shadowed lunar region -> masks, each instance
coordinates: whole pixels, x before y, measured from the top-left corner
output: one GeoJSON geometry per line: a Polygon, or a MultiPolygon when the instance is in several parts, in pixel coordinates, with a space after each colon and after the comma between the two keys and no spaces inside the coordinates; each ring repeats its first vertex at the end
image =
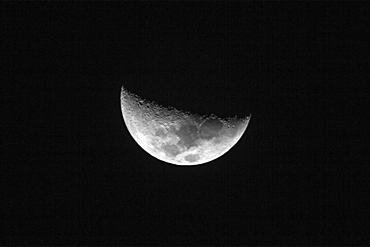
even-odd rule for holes
{"type": "Polygon", "coordinates": [[[164,107],[154,102],[149,102],[121,87],[121,109],[124,121],[133,139],[148,153],[152,156],[160,160],[171,164],[187,166],[203,164],[216,159],[223,155],[235,145],[244,133],[252,116],[238,119],[237,117],[232,118],[222,119],[213,114],[209,116],[200,116],[196,114],[178,110],[172,107],[164,107]]]}

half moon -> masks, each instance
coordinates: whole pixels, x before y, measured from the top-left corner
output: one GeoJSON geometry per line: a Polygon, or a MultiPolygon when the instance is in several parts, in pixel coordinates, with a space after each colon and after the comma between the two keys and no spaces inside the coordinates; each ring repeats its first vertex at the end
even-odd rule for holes
{"type": "Polygon", "coordinates": [[[239,120],[237,117],[224,119],[218,118],[223,124],[218,136],[210,140],[202,139],[199,133],[199,129],[201,125],[207,118],[207,117],[189,113],[170,107],[163,107],[154,102],[149,102],[121,87],[121,109],[124,121],[127,128],[134,140],[148,153],[152,156],[162,161],[176,165],[197,165],[206,163],[216,159],[223,155],[235,145],[244,133],[252,116],[245,117],[239,120]]]}

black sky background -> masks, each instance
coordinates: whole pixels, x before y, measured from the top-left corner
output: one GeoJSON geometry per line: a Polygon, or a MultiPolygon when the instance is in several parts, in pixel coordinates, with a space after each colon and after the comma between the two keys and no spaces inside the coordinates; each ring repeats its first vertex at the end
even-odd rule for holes
{"type": "Polygon", "coordinates": [[[365,160],[365,130],[368,72],[368,10],[359,4],[332,3],[232,3],[108,2],[72,3],[21,2],[1,4],[2,38],[1,61],[4,65],[1,73],[3,110],[2,161],[4,169],[1,181],[4,208],[1,213],[3,230],[0,239],[2,245],[294,245],[369,245],[367,182],[370,170],[365,160]],[[208,164],[192,167],[180,167],[164,163],[150,156],[134,142],[123,121],[120,106],[120,90],[122,86],[143,98],[191,112],[224,116],[252,116],[249,126],[238,144],[222,157],[208,164]]]}

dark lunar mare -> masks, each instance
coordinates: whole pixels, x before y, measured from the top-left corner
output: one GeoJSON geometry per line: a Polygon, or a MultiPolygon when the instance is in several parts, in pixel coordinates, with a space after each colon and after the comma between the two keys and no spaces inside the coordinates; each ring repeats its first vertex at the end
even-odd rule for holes
{"type": "Polygon", "coordinates": [[[215,118],[208,118],[200,127],[200,135],[202,139],[209,140],[216,137],[216,138],[219,137],[219,131],[222,129],[223,125],[223,124],[219,119],[215,118]]]}
{"type": "MultiPolygon", "coordinates": [[[[187,148],[188,149],[194,146],[196,147],[197,146],[196,141],[200,139],[200,135],[199,135],[197,126],[195,125],[187,124],[183,124],[178,130],[173,126],[172,125],[168,131],[168,132],[173,134],[179,137],[180,139],[177,144],[178,146],[187,148]]],[[[173,157],[181,153],[181,152],[177,146],[173,144],[164,144],[160,147],[166,154],[173,157]]],[[[160,129],[156,130],[155,135],[161,138],[166,138],[167,134],[163,128],[158,128],[160,129]]]]}
{"type": "Polygon", "coordinates": [[[184,159],[189,162],[194,162],[200,159],[200,156],[197,154],[190,154],[186,156],[185,155],[184,159]]]}
{"type": "Polygon", "coordinates": [[[181,153],[181,152],[177,146],[173,144],[163,144],[161,147],[162,150],[169,156],[175,157],[176,156],[181,153]]]}
{"type": "Polygon", "coordinates": [[[200,139],[200,135],[199,135],[197,126],[188,124],[184,125],[183,125],[177,130],[174,128],[172,128],[172,132],[180,138],[178,145],[186,147],[188,149],[193,146],[197,146],[196,141],[200,139]]]}

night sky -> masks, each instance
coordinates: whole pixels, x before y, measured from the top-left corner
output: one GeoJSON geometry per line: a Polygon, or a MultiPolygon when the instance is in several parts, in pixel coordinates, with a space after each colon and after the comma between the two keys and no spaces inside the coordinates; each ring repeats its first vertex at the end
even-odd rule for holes
{"type": "Polygon", "coordinates": [[[1,224],[5,230],[0,236],[0,245],[296,245],[370,245],[369,202],[365,199],[368,194],[369,167],[365,160],[365,120],[369,110],[364,110],[369,93],[365,92],[369,61],[368,55],[369,11],[359,4],[332,3],[212,2],[102,2],[14,3],[1,3],[1,21],[2,105],[3,112],[2,129],[2,197],[1,224]],[[200,166],[182,167],[165,163],[149,155],[132,138],[124,123],[120,107],[120,92],[121,86],[145,99],[198,114],[214,114],[225,117],[253,115],[241,140],[228,152],[218,159],[200,166]]]}

